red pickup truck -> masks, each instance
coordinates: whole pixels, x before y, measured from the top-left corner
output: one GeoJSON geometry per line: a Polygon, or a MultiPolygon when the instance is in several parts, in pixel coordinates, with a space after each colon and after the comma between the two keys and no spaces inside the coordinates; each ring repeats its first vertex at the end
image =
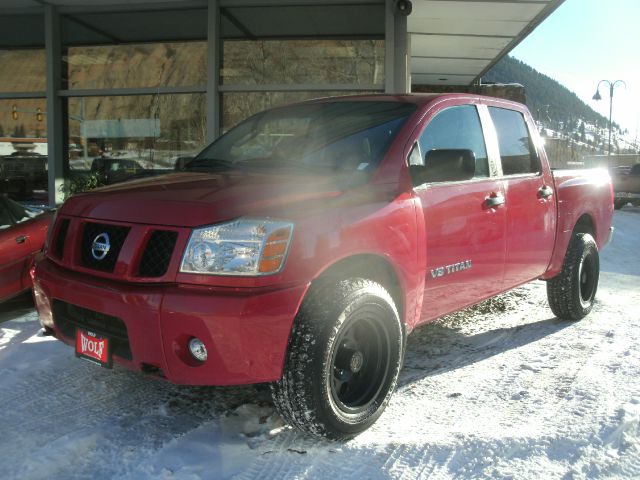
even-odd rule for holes
{"type": "Polygon", "coordinates": [[[578,320],[591,311],[599,277],[599,250],[607,244],[612,234],[613,194],[609,176],[603,171],[551,171],[532,118],[524,105],[481,96],[451,95],[381,95],[322,99],[266,111],[249,118],[222,136],[175,174],[107,187],[69,198],[59,211],[44,257],[34,268],[34,295],[44,329],[75,348],[76,355],[107,367],[115,363],[183,385],[230,385],[269,382],[276,407],[287,422],[309,433],[335,439],[351,437],[369,427],[384,410],[397,383],[407,336],[415,327],[535,279],[546,279],[550,307],[558,318],[578,320]]]}

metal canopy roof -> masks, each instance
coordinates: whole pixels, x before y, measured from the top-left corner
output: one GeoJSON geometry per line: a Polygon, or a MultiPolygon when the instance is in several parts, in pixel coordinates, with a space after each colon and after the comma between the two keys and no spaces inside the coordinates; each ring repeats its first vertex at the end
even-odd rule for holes
{"type": "MultiPolygon", "coordinates": [[[[207,33],[207,0],[160,1],[138,0],[123,4],[122,0],[46,0],[50,4],[59,5],[62,24],[62,40],[65,45],[75,45],[169,41],[205,40],[207,33]]],[[[228,39],[257,38],[370,37],[384,38],[385,22],[383,0],[328,1],[316,0],[274,1],[256,0],[252,1],[228,0],[221,2],[221,36],[228,39]]],[[[43,2],[36,0],[0,0],[7,3],[0,12],[0,48],[38,47],[44,45],[43,16],[43,2]]]]}
{"type": "MultiPolygon", "coordinates": [[[[413,84],[446,85],[469,85],[485,73],[504,55],[512,49],[561,4],[562,0],[413,0],[413,11],[408,18],[410,68],[413,84]]],[[[40,47],[44,45],[43,12],[45,3],[58,6],[62,16],[62,40],[65,45],[204,40],[207,32],[207,0],[3,0],[0,15],[0,48],[40,47]]],[[[383,37],[385,32],[385,12],[383,0],[221,0],[221,37],[226,38],[311,38],[321,36],[336,37],[383,37]]]]}
{"type": "Polygon", "coordinates": [[[408,18],[408,31],[410,35],[410,65],[413,84],[446,85],[467,85],[472,83],[483,75],[501,58],[511,50],[561,4],[563,0],[413,0],[413,12],[408,18]]]}

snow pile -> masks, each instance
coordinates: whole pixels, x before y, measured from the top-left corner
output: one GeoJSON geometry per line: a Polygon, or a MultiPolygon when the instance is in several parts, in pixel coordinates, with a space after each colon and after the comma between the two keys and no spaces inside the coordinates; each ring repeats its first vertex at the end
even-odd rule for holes
{"type": "Polygon", "coordinates": [[[579,323],[557,321],[546,306],[544,283],[535,282],[476,307],[447,317],[417,330],[409,339],[406,362],[397,391],[386,412],[370,430],[346,443],[330,443],[310,438],[285,426],[272,407],[266,387],[216,388],[178,387],[117,368],[109,371],[74,358],[71,348],[37,333],[39,328],[35,314],[24,302],[0,306],[0,364],[0,401],[4,409],[0,439],[3,478],[37,479],[52,478],[274,479],[291,478],[361,479],[464,478],[566,478],[640,478],[640,327],[637,240],[640,236],[640,208],[626,208],[616,213],[614,242],[603,252],[601,284],[593,314],[579,323]]]}

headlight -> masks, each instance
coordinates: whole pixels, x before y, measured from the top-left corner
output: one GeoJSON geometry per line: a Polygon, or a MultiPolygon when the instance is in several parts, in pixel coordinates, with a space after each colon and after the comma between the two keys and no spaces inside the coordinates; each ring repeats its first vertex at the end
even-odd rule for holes
{"type": "Polygon", "coordinates": [[[184,273],[191,273],[217,275],[240,275],[253,276],[271,274],[279,272],[284,264],[293,232],[293,224],[264,219],[252,219],[242,218],[232,222],[196,229],[192,233],[182,260],[180,271],[184,273]]]}

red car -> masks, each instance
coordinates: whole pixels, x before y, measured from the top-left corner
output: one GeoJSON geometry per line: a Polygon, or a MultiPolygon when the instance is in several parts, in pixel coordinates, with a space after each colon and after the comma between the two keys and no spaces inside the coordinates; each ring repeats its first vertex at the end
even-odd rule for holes
{"type": "Polygon", "coordinates": [[[29,269],[36,254],[42,250],[52,215],[45,210],[24,206],[0,194],[0,302],[8,299],[30,288],[32,283],[29,274],[29,269]]]}
{"type": "Polygon", "coordinates": [[[285,420],[307,432],[331,438],[348,438],[369,427],[384,410],[396,385],[408,334],[417,326],[535,279],[547,280],[550,307],[559,318],[577,320],[590,313],[599,278],[599,252],[612,236],[613,194],[607,171],[551,171],[531,115],[523,104],[464,94],[442,95],[385,95],[324,99],[270,110],[249,118],[211,144],[179,173],[107,187],[68,199],[61,209],[43,260],[36,265],[34,291],[41,322],[46,330],[75,348],[76,355],[108,368],[114,363],[179,384],[224,385],[270,382],[275,405],[285,420]]]}

